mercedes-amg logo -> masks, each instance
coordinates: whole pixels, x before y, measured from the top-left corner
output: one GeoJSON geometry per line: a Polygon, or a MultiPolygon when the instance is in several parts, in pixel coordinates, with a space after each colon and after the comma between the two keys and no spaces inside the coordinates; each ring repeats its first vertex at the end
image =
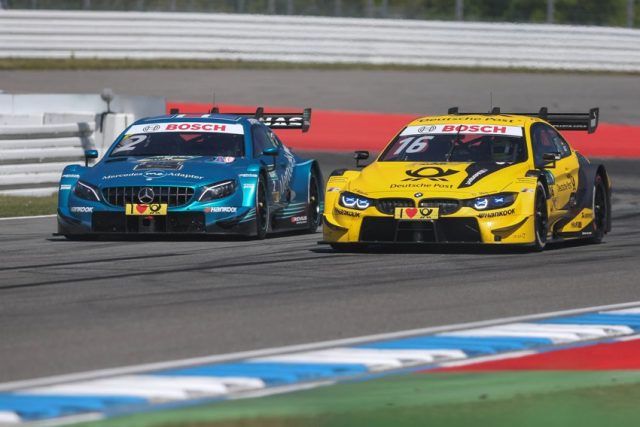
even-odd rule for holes
{"type": "Polygon", "coordinates": [[[144,187],[139,190],[137,197],[138,195],[138,197],[139,202],[144,204],[148,204],[153,202],[155,195],[155,194],[152,188],[148,187],[144,187]]]}

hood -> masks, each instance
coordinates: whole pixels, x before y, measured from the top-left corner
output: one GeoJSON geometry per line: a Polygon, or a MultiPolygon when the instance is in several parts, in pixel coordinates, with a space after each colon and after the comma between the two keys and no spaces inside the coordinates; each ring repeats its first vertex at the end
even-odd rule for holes
{"type": "Polygon", "coordinates": [[[104,159],[85,173],[81,179],[99,187],[155,185],[160,186],[197,186],[210,184],[219,181],[236,178],[238,173],[245,171],[249,162],[245,159],[238,159],[231,157],[174,157],[150,157],[146,158],[128,157],[104,159]]]}
{"type": "Polygon", "coordinates": [[[445,193],[463,194],[471,196],[501,191],[512,182],[515,178],[523,176],[529,168],[526,163],[511,164],[507,163],[436,163],[414,162],[376,162],[363,169],[360,175],[351,182],[350,190],[365,195],[376,197],[383,197],[406,196],[407,192],[419,191],[426,194],[435,193],[441,195],[445,193]]]}

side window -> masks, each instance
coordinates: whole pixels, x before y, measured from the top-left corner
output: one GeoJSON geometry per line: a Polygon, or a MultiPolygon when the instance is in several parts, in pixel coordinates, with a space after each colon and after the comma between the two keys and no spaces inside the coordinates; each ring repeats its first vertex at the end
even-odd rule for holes
{"type": "Polygon", "coordinates": [[[253,145],[254,157],[258,157],[261,156],[264,150],[269,147],[273,147],[274,145],[266,129],[261,126],[253,126],[252,131],[253,145]]]}
{"type": "MultiPolygon", "coordinates": [[[[537,123],[532,126],[531,130],[533,154],[534,154],[534,163],[536,167],[540,167],[544,166],[543,154],[547,153],[558,153],[562,154],[561,150],[554,140],[554,136],[549,130],[553,131],[553,129],[541,123],[537,123]]],[[[559,136],[554,130],[555,136],[559,136]]]]}
{"type": "Polygon", "coordinates": [[[560,153],[563,158],[568,156],[571,154],[571,150],[568,144],[558,132],[554,129],[550,127],[545,127],[545,128],[549,135],[551,140],[556,147],[558,153],[560,153]]]}

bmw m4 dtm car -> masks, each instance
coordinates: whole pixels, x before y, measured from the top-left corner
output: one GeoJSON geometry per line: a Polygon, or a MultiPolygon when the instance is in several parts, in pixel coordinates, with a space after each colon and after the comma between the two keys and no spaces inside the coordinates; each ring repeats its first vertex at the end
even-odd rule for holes
{"type": "Polygon", "coordinates": [[[323,181],[318,163],[311,159],[302,159],[285,146],[271,128],[307,131],[310,125],[311,109],[306,109],[301,113],[266,113],[259,107],[255,114],[222,114],[216,109],[206,114],[174,114],[138,120],[118,137],[102,159],[92,167],[87,167],[88,159],[98,157],[96,150],[87,150],[85,166],[70,165],[63,170],[59,188],[58,213],[58,233],[72,239],[92,235],[146,233],[186,233],[239,234],[263,238],[270,232],[293,230],[316,231],[322,214],[323,198],[323,181]]]}
{"type": "MultiPolygon", "coordinates": [[[[339,170],[333,172],[327,183],[323,232],[325,241],[337,249],[374,243],[461,243],[529,245],[541,251],[548,242],[569,239],[585,239],[598,243],[611,228],[611,182],[603,164],[592,163],[571,147],[557,130],[595,132],[598,122],[598,108],[585,113],[550,114],[546,108],[531,114],[502,113],[496,108],[490,114],[462,113],[456,108],[451,108],[448,115],[420,118],[408,124],[386,147],[375,161],[361,170],[339,170]]],[[[358,161],[368,158],[368,152],[355,152],[358,161]]]]}

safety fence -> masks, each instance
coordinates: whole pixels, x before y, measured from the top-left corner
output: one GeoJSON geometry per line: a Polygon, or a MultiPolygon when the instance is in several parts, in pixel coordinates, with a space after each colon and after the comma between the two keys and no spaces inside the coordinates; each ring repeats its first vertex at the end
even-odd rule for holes
{"type": "Polygon", "coordinates": [[[290,16],[175,13],[0,10],[0,58],[80,58],[204,60],[229,60],[308,63],[392,64],[426,66],[552,69],[640,72],[640,30],[604,27],[585,27],[538,24],[483,23],[290,16]]]}

